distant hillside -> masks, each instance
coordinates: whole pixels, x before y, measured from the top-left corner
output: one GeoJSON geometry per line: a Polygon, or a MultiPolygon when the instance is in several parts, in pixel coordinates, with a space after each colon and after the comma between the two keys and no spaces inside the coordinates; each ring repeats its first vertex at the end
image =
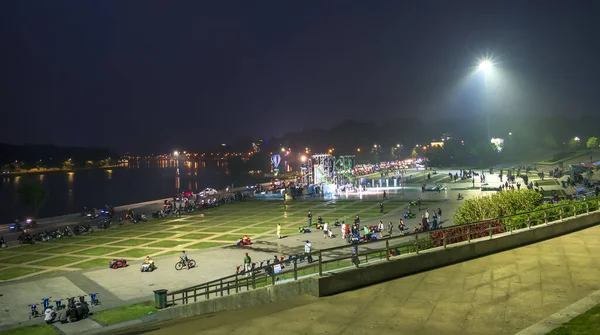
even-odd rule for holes
{"type": "Polygon", "coordinates": [[[21,161],[30,164],[41,160],[48,164],[52,162],[62,162],[66,160],[71,159],[76,162],[82,162],[90,160],[95,161],[109,158],[118,158],[117,154],[106,148],[63,147],[59,147],[52,145],[32,145],[28,144],[22,145],[13,145],[4,143],[0,143],[0,164],[4,164],[16,161],[21,161]]]}

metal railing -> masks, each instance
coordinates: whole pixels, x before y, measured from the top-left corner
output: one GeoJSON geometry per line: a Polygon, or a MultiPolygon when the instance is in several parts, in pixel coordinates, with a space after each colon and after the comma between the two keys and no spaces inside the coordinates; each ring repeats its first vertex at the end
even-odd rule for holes
{"type": "Polygon", "coordinates": [[[198,285],[174,291],[167,292],[167,305],[184,304],[241,292],[278,283],[282,281],[291,280],[338,271],[354,267],[358,267],[362,264],[387,260],[403,254],[414,253],[437,247],[446,247],[451,244],[462,242],[470,243],[472,240],[484,238],[492,239],[495,234],[510,234],[521,229],[530,229],[535,226],[545,225],[572,217],[587,215],[600,209],[600,199],[588,199],[567,204],[552,206],[533,211],[471,223],[393,237],[357,244],[351,244],[319,250],[312,252],[313,262],[309,263],[306,255],[297,255],[279,262],[255,268],[245,273],[239,273],[198,285]]]}

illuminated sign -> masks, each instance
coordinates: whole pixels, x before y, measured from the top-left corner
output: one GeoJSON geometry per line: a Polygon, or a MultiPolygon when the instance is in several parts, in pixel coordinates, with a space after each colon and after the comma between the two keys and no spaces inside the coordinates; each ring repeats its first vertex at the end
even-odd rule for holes
{"type": "Polygon", "coordinates": [[[504,139],[502,138],[492,138],[491,141],[491,143],[498,152],[500,152],[503,150],[504,144],[504,139]]]}

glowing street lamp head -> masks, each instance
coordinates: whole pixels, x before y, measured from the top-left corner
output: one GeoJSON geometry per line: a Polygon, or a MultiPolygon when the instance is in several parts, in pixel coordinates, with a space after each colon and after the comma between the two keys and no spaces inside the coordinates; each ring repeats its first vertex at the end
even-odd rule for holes
{"type": "Polygon", "coordinates": [[[492,70],[494,65],[492,61],[489,59],[485,59],[480,62],[478,67],[479,71],[488,72],[492,70]]]}
{"type": "Polygon", "coordinates": [[[301,159],[302,162],[306,162],[307,158],[306,156],[302,156],[301,159]]]}
{"type": "Polygon", "coordinates": [[[179,154],[179,152],[178,151],[174,151],[174,156],[178,156],[179,154]]]}

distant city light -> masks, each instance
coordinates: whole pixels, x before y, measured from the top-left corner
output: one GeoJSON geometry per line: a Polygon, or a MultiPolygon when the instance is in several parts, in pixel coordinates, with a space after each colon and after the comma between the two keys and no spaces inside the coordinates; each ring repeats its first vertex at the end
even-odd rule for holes
{"type": "Polygon", "coordinates": [[[359,148],[357,148],[357,152],[361,152],[361,149],[359,148]]]}
{"type": "Polygon", "coordinates": [[[179,152],[178,151],[174,151],[173,155],[174,153],[174,156],[178,156],[179,154],[179,152]]]}
{"type": "Polygon", "coordinates": [[[574,139],[576,141],[580,141],[580,139],[577,135],[574,139]]]}

